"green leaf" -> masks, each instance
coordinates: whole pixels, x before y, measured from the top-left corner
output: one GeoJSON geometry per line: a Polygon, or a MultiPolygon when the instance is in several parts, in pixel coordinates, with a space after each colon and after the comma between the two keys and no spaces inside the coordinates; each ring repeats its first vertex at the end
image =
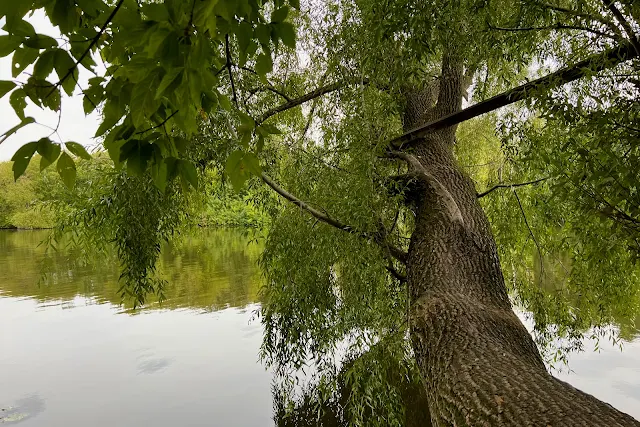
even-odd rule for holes
{"type": "Polygon", "coordinates": [[[11,81],[8,81],[0,80],[0,98],[4,97],[7,93],[16,87],[15,83],[11,81]]]}
{"type": "Polygon", "coordinates": [[[74,162],[72,158],[65,152],[63,152],[58,159],[56,166],[57,171],[67,188],[72,189],[75,183],[76,179],[76,167],[74,162]]]}
{"type": "Polygon", "coordinates": [[[89,154],[84,146],[76,142],[74,142],[68,141],[70,142],[65,142],[65,147],[73,154],[77,157],[79,157],[86,160],[91,160],[92,158],[90,154],[89,154]]]}
{"type": "Polygon", "coordinates": [[[266,78],[266,74],[271,72],[273,68],[272,60],[270,55],[266,55],[263,53],[258,56],[256,61],[255,70],[262,79],[266,78]]]}
{"type": "Polygon", "coordinates": [[[14,163],[12,167],[14,174],[14,180],[17,180],[25,171],[29,164],[32,157],[36,151],[38,143],[36,142],[30,142],[19,148],[16,152],[11,159],[14,163]]]}
{"type": "Polygon", "coordinates": [[[55,52],[54,66],[59,79],[60,80],[64,79],[61,84],[67,95],[72,96],[78,79],[78,70],[74,60],[66,51],[60,49],[55,52]],[[73,70],[71,74],[67,75],[71,70],[73,70]]]}
{"type": "Polygon", "coordinates": [[[249,171],[255,175],[260,175],[262,172],[262,170],[259,163],[259,159],[257,157],[254,153],[249,152],[244,155],[243,161],[249,171]]]}
{"type": "Polygon", "coordinates": [[[54,66],[54,62],[56,54],[57,49],[52,49],[44,52],[40,56],[34,67],[33,76],[40,79],[47,79],[53,70],[54,66]]]}
{"type": "Polygon", "coordinates": [[[37,152],[43,157],[51,161],[52,162],[56,160],[60,152],[60,145],[54,143],[48,138],[41,138],[37,143],[37,152]]]}
{"type": "Polygon", "coordinates": [[[22,128],[30,124],[35,122],[35,119],[32,117],[27,117],[24,119],[17,125],[5,132],[0,140],[0,144],[2,143],[9,137],[15,133],[22,128]]]}
{"type": "Polygon", "coordinates": [[[151,173],[153,181],[157,188],[164,192],[165,192],[168,180],[168,171],[166,162],[164,160],[166,159],[161,159],[151,165],[151,173]]]}
{"type": "Polygon", "coordinates": [[[288,15],[289,11],[289,7],[288,6],[284,6],[277,9],[271,14],[271,21],[272,23],[285,21],[288,15]]]}
{"type": "Polygon", "coordinates": [[[182,73],[184,69],[181,67],[179,68],[175,68],[169,71],[162,79],[158,88],[155,95],[155,99],[160,99],[168,87],[172,85],[178,78],[182,73]]]}
{"type": "Polygon", "coordinates": [[[28,22],[23,19],[18,19],[9,24],[6,25],[2,28],[9,33],[9,34],[24,38],[29,37],[36,35],[34,27],[28,22]]]}
{"type": "Polygon", "coordinates": [[[26,47],[22,47],[15,50],[13,57],[12,66],[12,76],[15,78],[25,69],[30,65],[37,59],[39,54],[39,50],[26,47]]]}
{"type": "Polygon", "coordinates": [[[295,49],[296,43],[296,35],[295,30],[292,24],[288,22],[283,22],[278,25],[278,33],[280,38],[284,44],[286,46],[290,48],[295,49]]]}
{"type": "Polygon", "coordinates": [[[111,100],[108,100],[103,110],[103,121],[98,128],[96,132],[95,137],[101,136],[116,125],[123,115],[117,104],[111,100]]]}
{"type": "Polygon", "coordinates": [[[264,124],[260,125],[260,128],[267,132],[269,134],[282,134],[282,133],[275,125],[267,123],[262,123],[264,124]]]}
{"type": "Polygon", "coordinates": [[[19,47],[22,42],[22,39],[16,36],[10,35],[0,35],[0,57],[4,57],[9,55],[15,51],[19,47]]]}
{"type": "Polygon", "coordinates": [[[24,40],[23,44],[28,47],[36,49],[45,49],[57,47],[58,45],[57,41],[53,38],[49,36],[40,34],[35,35],[30,37],[24,40]]]}
{"type": "Polygon", "coordinates": [[[16,114],[21,120],[25,119],[24,109],[25,109],[27,105],[26,98],[27,94],[24,90],[20,88],[11,93],[10,98],[10,103],[16,114]]]}
{"type": "Polygon", "coordinates": [[[194,165],[189,161],[184,160],[180,160],[179,167],[179,172],[182,178],[189,182],[194,189],[198,189],[198,176],[197,171],[194,165]]]}
{"type": "Polygon", "coordinates": [[[41,155],[40,168],[41,172],[43,170],[55,162],[58,158],[61,152],[61,146],[52,142],[49,138],[41,138],[37,143],[37,152],[41,155]]]}

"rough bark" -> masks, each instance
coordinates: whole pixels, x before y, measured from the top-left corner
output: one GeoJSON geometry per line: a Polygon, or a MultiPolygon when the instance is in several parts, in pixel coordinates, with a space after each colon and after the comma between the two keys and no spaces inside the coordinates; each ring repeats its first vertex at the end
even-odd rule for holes
{"type": "MultiPolygon", "coordinates": [[[[631,417],[555,378],[548,372],[533,340],[513,311],[506,289],[495,244],[488,221],[477,200],[474,184],[457,165],[452,150],[455,138],[455,126],[433,131],[421,138],[410,153],[447,191],[458,207],[462,221],[452,218],[450,202],[435,185],[421,185],[422,194],[417,204],[416,227],[411,239],[407,269],[407,278],[412,302],[411,335],[415,356],[422,374],[434,426],[526,425],[537,426],[636,426],[640,424],[631,417]]],[[[416,122],[436,119],[460,110],[464,82],[461,62],[450,56],[444,57],[437,102],[417,117],[407,117],[405,126],[416,126],[416,122]]],[[[411,99],[410,105],[415,105],[417,100],[411,99]]]]}

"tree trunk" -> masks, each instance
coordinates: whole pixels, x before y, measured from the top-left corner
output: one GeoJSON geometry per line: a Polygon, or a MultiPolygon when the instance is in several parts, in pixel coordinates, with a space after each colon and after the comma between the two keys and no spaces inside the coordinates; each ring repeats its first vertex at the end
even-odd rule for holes
{"type": "MultiPolygon", "coordinates": [[[[453,153],[455,127],[428,134],[411,153],[425,170],[426,185],[422,186],[416,209],[416,223],[409,250],[407,276],[412,305],[411,334],[415,356],[422,374],[434,426],[526,425],[539,426],[627,426],[640,424],[630,416],[550,375],[547,370],[533,340],[512,309],[507,293],[493,237],[486,217],[477,200],[473,183],[456,164],[453,153]]],[[[460,109],[464,83],[462,64],[445,55],[439,87],[438,101],[418,121],[440,117],[460,109]]],[[[409,126],[416,126],[415,120],[408,118],[409,126]]],[[[408,105],[415,105],[415,98],[408,105]]]]}

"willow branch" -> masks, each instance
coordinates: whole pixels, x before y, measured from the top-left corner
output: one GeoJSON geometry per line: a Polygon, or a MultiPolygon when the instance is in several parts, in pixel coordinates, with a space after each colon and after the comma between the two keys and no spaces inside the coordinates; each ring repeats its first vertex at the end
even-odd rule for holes
{"type": "MultiPolygon", "coordinates": [[[[255,121],[259,124],[265,121],[269,118],[277,114],[299,106],[309,101],[322,96],[328,93],[336,91],[344,87],[351,82],[349,81],[343,80],[316,89],[300,97],[291,100],[285,103],[266,111],[266,112],[255,121]]],[[[366,84],[369,82],[365,80],[362,84],[366,84]]]]}
{"type": "Polygon", "coordinates": [[[342,231],[359,236],[368,240],[373,240],[385,249],[388,249],[390,254],[401,262],[406,262],[406,253],[399,249],[392,246],[383,241],[380,233],[371,233],[359,231],[354,227],[344,224],[324,213],[317,210],[284,189],[271,179],[264,171],[260,176],[262,180],[278,194],[285,199],[298,206],[302,209],[306,211],[318,220],[342,231]]]}
{"type": "Polygon", "coordinates": [[[519,101],[532,98],[539,88],[553,89],[592,74],[614,67],[619,64],[639,56],[632,43],[624,43],[615,48],[591,56],[570,67],[566,67],[548,75],[511,89],[465,109],[448,115],[419,127],[413,129],[388,142],[392,148],[397,149],[408,147],[430,132],[452,126],[519,101]]]}
{"type": "Polygon", "coordinates": [[[494,30],[501,31],[511,32],[534,31],[557,30],[574,30],[588,32],[597,35],[615,40],[619,40],[615,35],[609,34],[605,32],[585,27],[573,25],[560,24],[556,24],[547,26],[529,27],[513,28],[499,27],[495,26],[489,24],[489,28],[494,30]]]}
{"type": "Polygon", "coordinates": [[[514,188],[524,186],[531,185],[544,181],[548,179],[548,177],[544,177],[546,178],[541,178],[536,180],[527,182],[512,184],[499,184],[481,193],[477,193],[477,198],[481,198],[500,188],[514,188]]]}
{"type": "Polygon", "coordinates": [[[87,48],[82,54],[79,59],[75,62],[74,66],[69,69],[66,73],[54,86],[52,90],[48,93],[46,97],[50,96],[55,90],[58,87],[71,75],[73,74],[73,72],[96,45],[103,34],[106,30],[108,26],[112,21],[118,11],[124,3],[124,0],[120,0],[115,7],[105,22],[91,42],[87,48]]]}

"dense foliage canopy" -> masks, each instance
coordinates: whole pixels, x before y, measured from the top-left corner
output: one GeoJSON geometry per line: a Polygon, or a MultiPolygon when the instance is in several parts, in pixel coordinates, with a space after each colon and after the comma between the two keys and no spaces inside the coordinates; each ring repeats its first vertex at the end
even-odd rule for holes
{"type": "Polygon", "coordinates": [[[534,0],[421,0],[357,1],[167,0],[163,1],[31,0],[0,3],[5,34],[0,36],[0,56],[13,55],[13,81],[0,81],[0,96],[7,96],[22,121],[4,134],[2,141],[24,126],[37,126],[37,119],[23,115],[27,101],[60,113],[67,96],[82,96],[86,113],[99,109],[103,118],[96,135],[112,162],[96,161],[102,186],[76,185],[76,162],[91,157],[77,142],[55,141],[55,135],[25,144],[13,157],[13,173],[17,180],[38,152],[42,171],[53,164],[66,186],[79,189],[68,200],[62,230],[71,227],[77,242],[99,247],[104,232],[114,240],[122,266],[122,291],[141,304],[149,293],[161,293],[163,282],[154,276],[161,241],[170,239],[198,203],[209,181],[227,180],[238,192],[250,185],[250,201],[272,217],[261,265],[265,276],[263,316],[265,335],[262,356],[280,376],[279,396],[294,400],[297,381],[310,379],[298,369],[312,364],[315,408],[340,400],[341,417],[356,425],[404,424],[403,386],[420,382],[408,335],[410,299],[404,266],[419,203],[411,199],[417,180],[389,152],[406,148],[428,131],[460,123],[455,152],[461,167],[474,179],[480,200],[492,224],[512,298],[533,318],[536,339],[552,359],[564,356],[563,349],[579,347],[585,333],[598,337],[613,322],[626,335],[634,329],[620,319],[637,318],[640,305],[638,228],[640,209],[636,163],[640,163],[638,101],[640,94],[640,3],[629,0],[572,0],[550,3],[534,0]],[[410,117],[418,93],[434,101],[447,90],[446,63],[463,63],[469,109],[413,124],[410,117]],[[41,8],[60,33],[58,37],[41,34],[28,22],[28,14],[41,8]],[[89,70],[96,75],[84,82],[79,70],[89,70]],[[346,401],[337,395],[346,385],[350,390],[346,401]]]}

